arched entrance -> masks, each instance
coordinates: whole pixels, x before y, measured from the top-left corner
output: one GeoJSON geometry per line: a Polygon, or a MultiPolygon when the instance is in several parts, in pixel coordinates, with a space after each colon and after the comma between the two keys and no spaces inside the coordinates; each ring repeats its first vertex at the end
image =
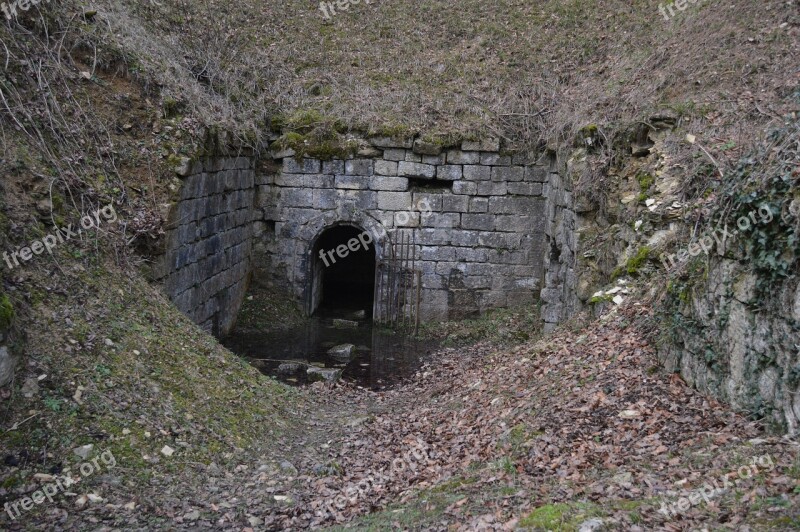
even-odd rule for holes
{"type": "Polygon", "coordinates": [[[310,289],[309,315],[320,314],[334,316],[342,316],[363,310],[366,318],[371,318],[374,300],[375,286],[376,252],[371,234],[356,225],[340,224],[325,229],[318,237],[312,247],[311,261],[312,265],[310,289]]]}

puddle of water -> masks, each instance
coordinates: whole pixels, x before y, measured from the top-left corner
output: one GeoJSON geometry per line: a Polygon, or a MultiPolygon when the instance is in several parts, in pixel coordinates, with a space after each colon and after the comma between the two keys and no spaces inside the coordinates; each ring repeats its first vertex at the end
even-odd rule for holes
{"type": "Polygon", "coordinates": [[[402,332],[393,332],[373,325],[370,319],[344,318],[351,322],[351,326],[336,325],[334,316],[313,317],[303,325],[293,329],[276,331],[237,331],[222,340],[223,345],[249,362],[263,373],[293,385],[308,384],[306,369],[310,366],[343,369],[342,379],[373,389],[380,389],[396,383],[409,376],[420,367],[422,358],[436,349],[434,343],[413,338],[402,332]],[[332,348],[343,344],[352,344],[354,348],[353,358],[349,361],[334,358],[327,352],[332,348]],[[300,363],[299,367],[294,368],[291,363],[300,363]]]}

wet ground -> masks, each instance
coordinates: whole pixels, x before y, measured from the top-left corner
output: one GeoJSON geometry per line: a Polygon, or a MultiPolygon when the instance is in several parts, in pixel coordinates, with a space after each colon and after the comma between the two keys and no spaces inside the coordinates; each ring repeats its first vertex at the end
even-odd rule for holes
{"type": "Polygon", "coordinates": [[[373,325],[370,318],[356,312],[343,313],[331,313],[311,318],[304,324],[293,329],[274,331],[237,331],[222,340],[224,346],[247,360],[265,374],[277,377],[281,381],[294,385],[308,384],[307,371],[309,367],[341,369],[343,379],[371,389],[380,389],[398,382],[414,373],[424,357],[435,350],[435,342],[419,340],[404,332],[397,332],[373,325]],[[328,353],[333,347],[352,344],[352,356],[333,356],[328,353]]]}

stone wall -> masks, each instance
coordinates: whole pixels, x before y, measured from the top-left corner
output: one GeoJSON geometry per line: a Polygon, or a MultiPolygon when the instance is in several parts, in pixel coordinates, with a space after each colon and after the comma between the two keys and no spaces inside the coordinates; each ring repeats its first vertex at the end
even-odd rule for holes
{"type": "Polygon", "coordinates": [[[725,401],[739,411],[748,413],[794,435],[800,433],[800,336],[797,331],[800,320],[800,287],[796,279],[789,280],[771,290],[771,302],[756,294],[758,278],[752,273],[750,265],[736,260],[715,258],[709,266],[707,281],[690,293],[676,299],[683,301],[672,318],[673,323],[664,325],[674,331],[674,337],[659,346],[659,357],[669,371],[679,371],[688,383],[725,401]]]}
{"type": "MultiPolygon", "coordinates": [[[[553,265],[551,292],[566,275],[559,264],[567,257],[559,251],[551,258],[552,249],[561,249],[568,239],[561,234],[570,225],[562,210],[567,197],[553,172],[550,159],[532,159],[530,155],[500,153],[499,141],[465,142],[457,149],[443,149],[409,140],[372,139],[373,156],[331,161],[283,156],[280,169],[271,176],[261,176],[257,204],[263,209],[264,219],[258,226],[260,262],[276,284],[289,284],[298,300],[310,305],[309,285],[314,258],[311,254],[315,239],[327,228],[337,224],[351,224],[369,232],[378,245],[379,258],[385,258],[387,248],[384,232],[390,236],[401,230],[415,233],[417,266],[422,272],[422,320],[457,319],[477,315],[490,308],[533,305],[538,302],[546,266],[553,265]],[[558,206],[547,207],[546,192],[556,199],[558,206]]],[[[548,318],[567,312],[553,291],[548,318]]]]}
{"type": "Polygon", "coordinates": [[[254,157],[215,157],[202,160],[192,165],[180,191],[180,199],[171,208],[167,230],[165,253],[159,258],[155,270],[155,280],[162,282],[166,293],[178,308],[204,329],[218,335],[225,335],[231,330],[245,294],[251,267],[250,258],[252,245],[255,186],[254,157]]]}
{"type": "Polygon", "coordinates": [[[557,324],[570,317],[579,310],[580,304],[575,292],[577,283],[576,266],[576,255],[578,243],[576,229],[576,215],[573,209],[571,186],[568,180],[563,178],[555,164],[550,168],[547,181],[543,188],[543,194],[546,200],[546,223],[547,251],[544,256],[545,286],[541,293],[542,307],[542,318],[545,324],[545,332],[555,328],[557,324]]]}

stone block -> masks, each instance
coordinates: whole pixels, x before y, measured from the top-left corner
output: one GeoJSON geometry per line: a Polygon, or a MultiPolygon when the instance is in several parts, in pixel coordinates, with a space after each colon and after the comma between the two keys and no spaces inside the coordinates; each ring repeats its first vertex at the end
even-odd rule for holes
{"type": "MultiPolygon", "coordinates": [[[[350,206],[362,210],[371,210],[377,208],[377,203],[378,193],[373,191],[356,190],[346,189],[336,189],[337,199],[337,207],[344,206],[350,206]]],[[[395,194],[394,192],[380,194],[395,194]]]]}
{"type": "Polygon", "coordinates": [[[420,212],[400,211],[395,213],[394,218],[394,226],[397,228],[412,228],[419,227],[421,218],[420,212]]]}
{"type": "Polygon", "coordinates": [[[493,232],[481,232],[478,236],[478,240],[477,245],[493,248],[501,248],[513,250],[519,248],[521,244],[521,234],[517,233],[493,232]]]}
{"type": "Polygon", "coordinates": [[[492,181],[499,182],[505,182],[522,181],[524,177],[524,167],[518,166],[513,167],[492,167],[492,181]]]}
{"type": "Polygon", "coordinates": [[[547,166],[536,165],[525,167],[525,173],[524,180],[528,182],[536,182],[543,183],[547,181],[548,177],[549,170],[547,166]]]}
{"type": "Polygon", "coordinates": [[[533,291],[529,290],[515,290],[507,292],[507,296],[508,306],[514,308],[512,307],[531,306],[535,301],[535,295],[533,291]]]}
{"type": "Polygon", "coordinates": [[[319,173],[321,169],[321,161],[317,159],[304,158],[299,161],[294,158],[285,158],[283,161],[283,171],[286,173],[319,173]]]}
{"type": "Polygon", "coordinates": [[[498,215],[495,217],[496,223],[496,230],[504,232],[523,232],[531,230],[532,222],[530,216],[510,215],[498,215]]]}
{"type": "Polygon", "coordinates": [[[465,195],[474,195],[478,193],[478,187],[475,182],[467,181],[455,181],[453,184],[453,188],[452,190],[454,194],[465,195]]]}
{"type": "Polygon", "coordinates": [[[326,210],[336,208],[337,195],[335,190],[323,189],[313,190],[313,207],[316,209],[326,210]]]}
{"type": "Polygon", "coordinates": [[[352,176],[369,176],[373,175],[373,159],[353,159],[345,161],[345,174],[352,176]]]}
{"type": "Polygon", "coordinates": [[[382,176],[397,176],[398,168],[398,163],[394,161],[376,160],[374,163],[374,174],[382,176]]]}
{"type": "Polygon", "coordinates": [[[480,158],[480,165],[499,166],[511,166],[511,157],[507,155],[501,155],[495,152],[482,152],[480,158]]]}
{"type": "Polygon", "coordinates": [[[374,146],[380,148],[404,148],[408,149],[412,148],[413,142],[413,138],[400,138],[384,136],[376,136],[368,138],[368,142],[374,146]]]}
{"type": "Polygon", "coordinates": [[[443,153],[435,156],[429,155],[423,155],[421,162],[425,164],[437,165],[441,165],[445,163],[445,155],[443,153]]]}
{"type": "Polygon", "coordinates": [[[417,233],[419,242],[425,245],[446,245],[451,243],[451,236],[456,233],[450,230],[435,228],[423,228],[417,233]]]}
{"type": "Polygon", "coordinates": [[[462,179],[462,166],[458,165],[441,165],[436,168],[436,178],[441,180],[454,181],[462,179]]]}
{"type": "Polygon", "coordinates": [[[468,212],[468,207],[470,198],[465,195],[441,195],[441,210],[444,212],[457,212],[464,213],[468,212]]]}
{"type": "Polygon", "coordinates": [[[438,156],[442,150],[442,146],[433,142],[428,142],[420,138],[416,138],[413,144],[413,152],[422,155],[438,156]]]}
{"type": "Polygon", "coordinates": [[[451,232],[449,239],[453,246],[473,247],[479,245],[479,232],[468,230],[455,230],[451,232]]]}
{"type": "Polygon", "coordinates": [[[455,257],[455,248],[444,246],[424,246],[423,244],[421,251],[421,260],[426,261],[453,261],[455,257]]]}
{"type": "Polygon", "coordinates": [[[507,306],[506,292],[503,290],[489,290],[487,291],[483,291],[479,293],[478,303],[482,311],[485,311],[494,308],[502,308],[507,306]]]}
{"type": "Polygon", "coordinates": [[[469,198],[469,205],[468,212],[473,213],[484,213],[488,212],[488,198],[478,197],[473,198],[469,198]]]}
{"type": "Polygon", "coordinates": [[[275,181],[275,185],[282,187],[302,187],[306,186],[306,174],[295,174],[282,172],[276,176],[275,181]]]}
{"type": "Polygon", "coordinates": [[[462,142],[462,150],[467,151],[499,151],[500,147],[500,139],[495,137],[489,137],[476,141],[470,141],[466,140],[462,142]]]}
{"type": "Polygon", "coordinates": [[[378,209],[398,211],[403,210],[411,210],[412,206],[412,194],[408,192],[383,192],[378,195],[378,209]]]}
{"type": "Polygon", "coordinates": [[[422,303],[420,309],[420,315],[421,321],[428,322],[435,321],[439,321],[447,319],[448,313],[448,294],[446,290],[431,289],[426,287],[422,292],[422,303]]]}
{"type": "Polygon", "coordinates": [[[337,159],[333,160],[327,161],[322,161],[322,169],[320,173],[330,175],[336,175],[345,174],[345,161],[337,159]]]}
{"type": "Polygon", "coordinates": [[[501,196],[507,193],[507,182],[491,182],[481,181],[476,183],[477,187],[477,195],[484,196],[501,196]]]}
{"type": "Polygon", "coordinates": [[[489,212],[493,214],[530,214],[536,210],[541,201],[539,198],[523,197],[507,197],[493,197],[489,199],[489,212]]]}
{"type": "Polygon", "coordinates": [[[442,200],[443,194],[431,192],[413,192],[413,204],[415,209],[420,211],[441,212],[442,210],[442,200]]]}
{"type": "Polygon", "coordinates": [[[489,181],[491,178],[491,167],[476,165],[465,165],[463,168],[463,178],[472,181],[489,181]]]}
{"type": "Polygon", "coordinates": [[[487,258],[487,250],[482,248],[457,247],[459,248],[452,248],[455,249],[455,260],[469,262],[486,262],[487,258]]]}
{"type": "Polygon", "coordinates": [[[385,149],[383,153],[383,159],[387,161],[405,161],[406,150],[402,149],[385,149]]]}
{"type": "Polygon", "coordinates": [[[495,228],[495,217],[489,214],[463,214],[461,217],[461,227],[465,229],[474,229],[484,231],[493,231],[495,228]]]}
{"type": "Polygon", "coordinates": [[[524,182],[513,182],[507,184],[507,188],[508,194],[516,195],[537,196],[542,196],[542,183],[524,182]]]}
{"type": "Polygon", "coordinates": [[[378,191],[407,191],[409,184],[408,179],[403,177],[387,177],[379,176],[377,177],[373,177],[369,182],[370,189],[378,191]]]}
{"type": "Polygon", "coordinates": [[[311,188],[334,188],[335,182],[335,176],[331,175],[323,174],[310,174],[306,175],[305,186],[311,188]]]}
{"type": "Polygon", "coordinates": [[[448,152],[447,153],[447,163],[452,164],[465,164],[470,165],[479,164],[480,160],[480,152],[472,152],[457,150],[453,150],[448,152]]]}
{"type": "Polygon", "coordinates": [[[454,228],[459,226],[461,214],[456,213],[433,213],[421,219],[421,224],[423,227],[444,228],[454,228]]]}
{"type": "Polygon", "coordinates": [[[422,161],[422,156],[414,153],[410,151],[406,151],[404,160],[408,162],[412,162],[421,163],[422,161]]]}
{"type": "Polygon", "coordinates": [[[398,175],[408,177],[432,178],[435,176],[436,168],[434,166],[421,163],[403,161],[398,164],[398,175]]]}
{"type": "Polygon", "coordinates": [[[365,190],[369,188],[370,178],[366,176],[355,176],[337,175],[335,178],[335,188],[339,189],[354,190],[365,190]]]}

